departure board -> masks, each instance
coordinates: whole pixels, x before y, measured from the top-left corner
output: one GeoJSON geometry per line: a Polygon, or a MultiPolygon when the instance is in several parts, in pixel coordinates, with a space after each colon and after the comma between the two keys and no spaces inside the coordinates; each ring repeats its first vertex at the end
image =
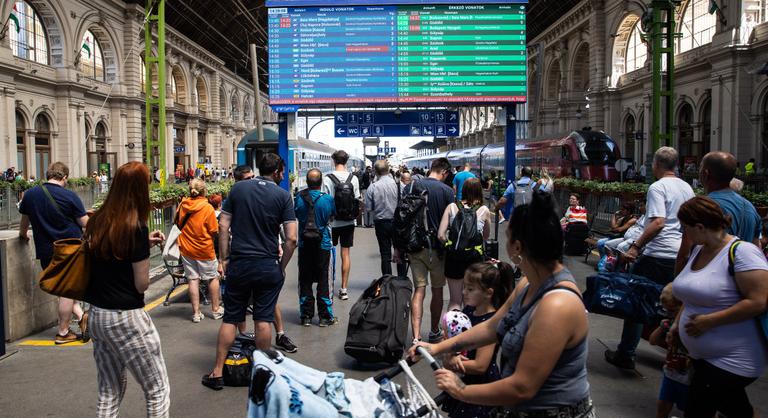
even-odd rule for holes
{"type": "Polygon", "coordinates": [[[419,103],[495,103],[522,102],[526,100],[526,35],[525,6],[520,4],[439,5],[301,7],[269,8],[269,84],[270,104],[419,103]]]}

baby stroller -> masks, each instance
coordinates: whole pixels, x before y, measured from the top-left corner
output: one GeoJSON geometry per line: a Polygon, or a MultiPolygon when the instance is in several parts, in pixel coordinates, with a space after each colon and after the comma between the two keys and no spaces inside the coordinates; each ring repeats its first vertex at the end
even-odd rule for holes
{"type": "MultiPolygon", "coordinates": [[[[281,418],[300,417],[322,418],[331,417],[362,417],[395,418],[439,417],[438,408],[449,396],[443,392],[433,399],[416,378],[405,360],[401,360],[396,366],[364,381],[344,378],[344,374],[339,372],[328,373],[313,369],[284,356],[276,351],[254,351],[253,356],[252,378],[249,393],[248,418],[273,417],[281,418]],[[406,377],[405,391],[391,380],[402,372],[406,377]]],[[[443,367],[421,347],[418,353],[427,360],[433,370],[443,367]]]]}

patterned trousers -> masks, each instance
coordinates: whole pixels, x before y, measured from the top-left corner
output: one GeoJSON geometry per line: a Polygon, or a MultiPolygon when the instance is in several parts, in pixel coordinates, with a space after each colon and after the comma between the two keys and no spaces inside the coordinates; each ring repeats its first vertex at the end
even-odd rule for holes
{"type": "Polygon", "coordinates": [[[126,389],[128,370],[142,387],[146,401],[147,417],[169,417],[170,387],[165,363],[162,355],[159,335],[149,315],[143,309],[123,310],[109,310],[91,306],[89,326],[94,348],[94,357],[97,368],[98,392],[97,417],[116,417],[126,389]]]}

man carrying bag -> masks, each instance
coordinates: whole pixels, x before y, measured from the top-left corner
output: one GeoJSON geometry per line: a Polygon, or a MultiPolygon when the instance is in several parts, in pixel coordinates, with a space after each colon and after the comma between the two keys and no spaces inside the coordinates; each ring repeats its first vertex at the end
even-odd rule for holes
{"type": "MultiPolygon", "coordinates": [[[[44,271],[51,262],[54,254],[54,242],[58,240],[81,237],[88,218],[82,203],[75,193],[65,188],[69,174],[68,166],[60,162],[54,162],[48,168],[46,174],[47,182],[28,190],[20,203],[19,211],[22,215],[19,228],[19,237],[24,241],[29,241],[28,230],[31,224],[37,259],[40,263],[44,271]]],[[[60,297],[58,311],[58,331],[54,339],[56,344],[64,344],[76,341],[81,338],[70,330],[69,326],[73,313],[78,321],[83,340],[88,340],[87,325],[87,312],[83,312],[78,302],[70,298],[60,297]]]]}

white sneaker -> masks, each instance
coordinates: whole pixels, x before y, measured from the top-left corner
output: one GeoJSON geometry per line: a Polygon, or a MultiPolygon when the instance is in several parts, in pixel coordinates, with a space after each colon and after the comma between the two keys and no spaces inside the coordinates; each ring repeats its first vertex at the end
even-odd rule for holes
{"type": "Polygon", "coordinates": [[[201,311],[201,313],[195,314],[193,314],[192,318],[192,322],[195,323],[200,323],[203,318],[204,320],[204,316],[201,311]]]}
{"type": "Polygon", "coordinates": [[[339,292],[339,299],[342,300],[348,300],[349,298],[348,294],[347,289],[340,289],[339,292]]]}
{"type": "Polygon", "coordinates": [[[218,320],[223,318],[224,314],[224,310],[222,309],[218,310],[220,311],[212,311],[212,317],[214,320],[218,320]]]}

